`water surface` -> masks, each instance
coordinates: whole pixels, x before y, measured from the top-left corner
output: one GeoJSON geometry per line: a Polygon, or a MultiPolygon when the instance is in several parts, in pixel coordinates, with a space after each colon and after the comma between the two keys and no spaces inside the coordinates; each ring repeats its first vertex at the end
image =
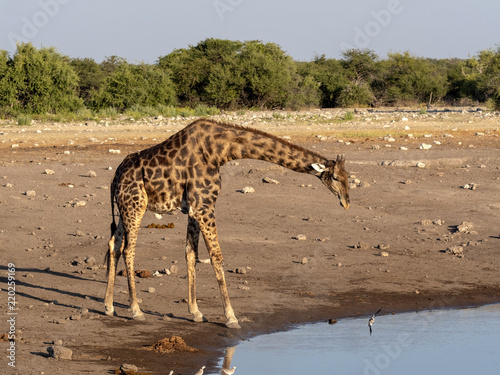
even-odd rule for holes
{"type": "MultiPolygon", "coordinates": [[[[343,319],[333,325],[322,323],[304,325],[290,331],[259,336],[241,343],[235,349],[230,365],[237,367],[234,375],[301,374],[338,374],[395,375],[448,374],[459,375],[464,374],[500,375],[500,305],[490,305],[477,308],[442,310],[377,316],[373,328],[373,335],[369,335],[368,318],[343,319]]],[[[223,363],[221,359],[220,369],[223,363]]]]}

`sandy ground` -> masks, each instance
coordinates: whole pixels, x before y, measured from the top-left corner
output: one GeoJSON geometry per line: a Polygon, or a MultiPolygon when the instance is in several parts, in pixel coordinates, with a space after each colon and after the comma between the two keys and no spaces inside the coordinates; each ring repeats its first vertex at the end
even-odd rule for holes
{"type": "MultiPolygon", "coordinates": [[[[1,342],[0,372],[16,374],[109,374],[126,362],[136,365],[140,371],[155,374],[194,374],[203,364],[212,372],[227,348],[255,334],[290,328],[292,324],[353,316],[368,316],[380,308],[386,313],[500,302],[500,115],[473,111],[440,111],[423,115],[409,111],[363,112],[351,122],[338,122],[339,111],[314,111],[303,113],[274,112],[220,115],[221,120],[257,127],[333,158],[344,152],[352,186],[350,211],[343,211],[336,198],[313,177],[254,160],[242,160],[222,168],[223,184],[216,211],[230,297],[242,330],[226,329],[216,280],[209,264],[197,265],[199,307],[210,322],[193,323],[186,307],[187,285],[184,249],[187,218],[179,212],[159,220],[149,212],[143,219],[136,252],[136,270],[175,271],[169,275],[137,279],[138,296],[147,320],[139,323],[130,319],[126,278],[118,276],[115,291],[116,317],[105,317],[103,302],[106,280],[104,261],[111,219],[108,187],[115,169],[125,155],[163,140],[195,119],[151,119],[144,121],[126,120],[81,124],[38,124],[23,128],[4,122],[0,128],[0,286],[0,333],[15,333],[15,368],[8,366],[9,341],[1,342]],[[178,335],[199,352],[163,354],[144,349],[158,340],[178,335]],[[46,349],[59,340],[73,352],[71,360],[50,358],[46,349]],[[9,273],[15,284],[15,311],[8,297],[9,273]],[[146,228],[148,224],[175,224],[173,229],[146,228]],[[246,195],[238,191],[248,185],[256,191],[246,195]],[[263,183],[263,177],[275,178],[280,184],[263,183]],[[427,150],[419,149],[423,142],[433,146],[427,150]],[[15,325],[6,321],[15,316],[15,325]],[[469,183],[474,189],[462,188],[469,183]]],[[[204,245],[200,243],[200,256],[207,257],[204,245]]]]}

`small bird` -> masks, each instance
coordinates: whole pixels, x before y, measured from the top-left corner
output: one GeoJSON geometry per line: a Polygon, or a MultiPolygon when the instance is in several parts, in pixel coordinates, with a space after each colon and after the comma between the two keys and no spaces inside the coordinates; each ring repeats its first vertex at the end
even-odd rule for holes
{"type": "Polygon", "coordinates": [[[205,367],[206,366],[202,366],[200,370],[199,371],[194,374],[196,375],[203,375],[205,367]]]}
{"type": "Polygon", "coordinates": [[[380,308],[376,313],[371,316],[368,323],[370,334],[371,336],[372,332],[372,326],[375,320],[375,316],[382,311],[381,310],[380,308]]]}
{"type": "Polygon", "coordinates": [[[224,368],[222,369],[222,373],[228,375],[233,375],[236,369],[236,366],[234,366],[234,367],[230,369],[224,368]]]}

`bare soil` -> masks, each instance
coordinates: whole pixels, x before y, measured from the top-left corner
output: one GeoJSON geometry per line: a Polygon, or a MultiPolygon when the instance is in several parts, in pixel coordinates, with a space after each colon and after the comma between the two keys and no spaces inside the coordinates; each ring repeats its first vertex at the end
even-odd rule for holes
{"type": "MultiPolygon", "coordinates": [[[[195,324],[187,310],[187,284],[184,251],[187,217],[178,212],[159,219],[147,212],[138,239],[135,270],[159,271],[174,270],[170,275],[137,278],[138,294],[147,321],[133,322],[129,309],[126,277],[118,275],[115,290],[116,317],[105,317],[103,299],[106,283],[105,255],[111,218],[108,186],[116,168],[126,154],[160,142],[195,119],[159,119],[79,124],[36,124],[23,128],[5,122],[0,128],[0,288],[0,334],[8,332],[8,263],[15,264],[16,319],[15,368],[8,367],[5,353],[0,359],[1,372],[23,374],[109,374],[126,362],[136,365],[140,371],[155,374],[193,374],[203,365],[213,370],[227,348],[252,335],[286,329],[298,323],[370,315],[382,307],[383,313],[486,304],[500,301],[500,116],[473,111],[443,112],[422,116],[416,111],[386,111],[357,114],[354,122],[338,122],[338,112],[318,111],[289,115],[282,112],[219,116],[220,120],[257,127],[333,158],[338,154],[346,154],[346,168],[352,177],[351,208],[345,212],[331,193],[315,178],[259,161],[242,160],[223,167],[223,185],[216,211],[230,297],[242,330],[231,330],[222,325],[225,321],[216,281],[209,263],[197,265],[199,308],[210,321],[195,324]],[[162,354],[145,348],[173,335],[181,338],[197,352],[176,351],[162,354]],[[72,361],[50,358],[46,349],[58,340],[73,351],[72,361]],[[446,251],[454,246],[463,247],[461,257],[446,251]],[[254,187],[255,193],[243,194],[239,191],[246,186],[254,187]],[[461,232],[457,226],[467,221],[474,225],[461,232]],[[275,178],[280,184],[263,183],[263,177],[275,178]],[[429,150],[419,149],[422,143],[433,145],[429,150]],[[465,184],[475,184],[475,189],[464,189],[465,184]]],[[[11,342],[2,341],[0,347],[4,354],[11,342]]],[[[200,242],[200,255],[207,257],[204,245],[200,242]]]]}

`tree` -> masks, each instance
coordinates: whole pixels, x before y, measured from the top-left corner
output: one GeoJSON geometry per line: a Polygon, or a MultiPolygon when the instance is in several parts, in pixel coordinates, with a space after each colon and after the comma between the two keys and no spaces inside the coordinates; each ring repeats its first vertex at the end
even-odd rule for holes
{"type": "Polygon", "coordinates": [[[82,100],[77,96],[78,77],[69,63],[69,59],[59,53],[53,48],[45,48],[37,49],[29,43],[25,44],[19,44],[11,63],[11,77],[10,81],[14,88],[15,101],[13,104],[14,108],[30,113],[38,113],[74,110],[82,105],[82,100]]]}
{"type": "Polygon", "coordinates": [[[173,84],[168,73],[154,65],[149,65],[145,64],[135,65],[129,64],[125,61],[121,61],[110,76],[105,78],[98,92],[95,92],[92,98],[92,105],[96,108],[100,108],[113,107],[120,110],[124,110],[135,105],[153,106],[161,104],[164,105],[170,105],[175,104],[176,98],[173,84]]]}
{"type": "MultiPolygon", "coordinates": [[[[91,102],[94,92],[98,91],[105,77],[105,74],[101,66],[92,59],[88,58],[84,58],[82,59],[78,58],[76,59],[72,59],[70,63],[79,78],[79,89],[78,87],[79,96],[87,106],[91,105],[91,102]]],[[[112,70],[109,68],[108,72],[112,70]]]]}
{"type": "Polygon", "coordinates": [[[391,103],[400,101],[409,102],[417,101],[422,102],[438,101],[442,99],[448,90],[447,79],[446,72],[434,61],[422,58],[418,58],[407,52],[402,53],[389,53],[388,59],[385,64],[385,75],[384,79],[387,86],[385,101],[391,103]]]}
{"type": "Polygon", "coordinates": [[[11,60],[8,55],[8,52],[4,50],[0,50],[0,106],[5,107],[13,107],[15,102],[15,90],[12,84],[11,79],[11,60]]]}

